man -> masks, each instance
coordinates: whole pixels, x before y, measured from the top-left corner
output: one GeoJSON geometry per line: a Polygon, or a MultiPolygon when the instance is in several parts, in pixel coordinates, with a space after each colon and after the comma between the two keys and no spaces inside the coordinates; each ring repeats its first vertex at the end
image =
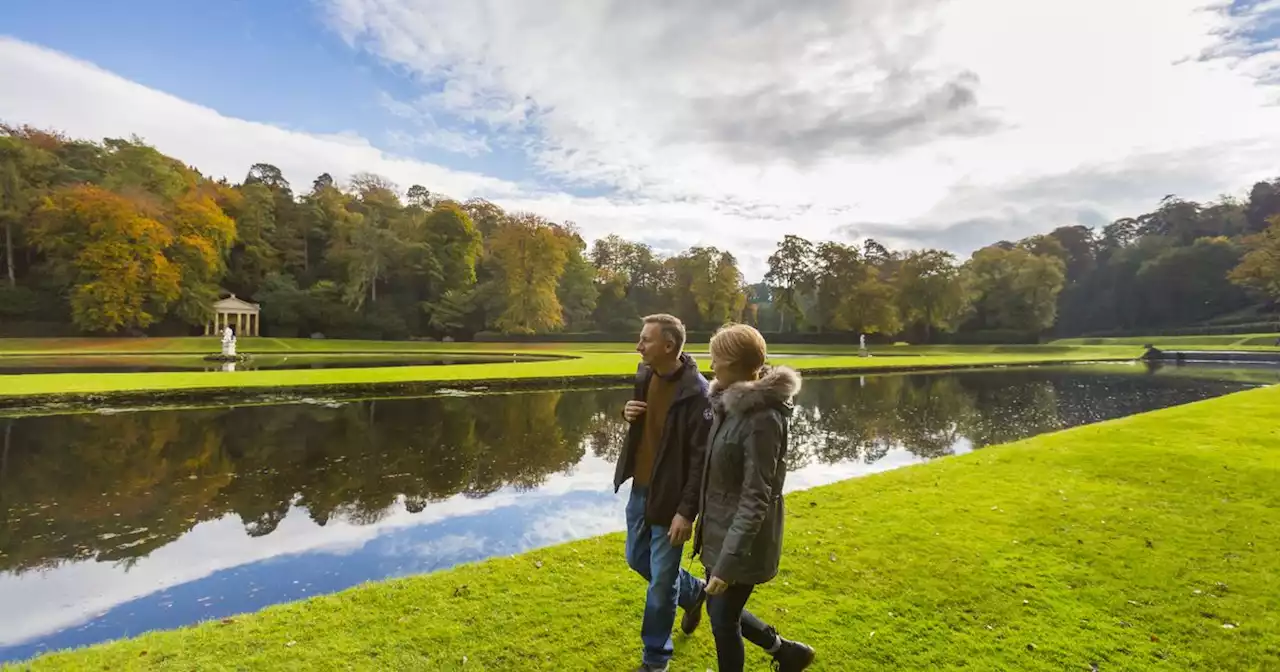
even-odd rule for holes
{"type": "Polygon", "coordinates": [[[627,525],[626,556],[629,565],[649,582],[641,629],[643,662],[636,672],[665,672],[673,653],[672,631],[677,605],[686,610],[681,629],[690,634],[700,621],[705,594],[702,582],[680,567],[684,544],[689,540],[698,511],[703,463],[702,452],[713,417],[707,396],[709,386],[693,359],[683,351],[687,332],[680,320],[667,314],[646,316],[637,348],[642,360],[637,371],[634,397],[622,411],[631,428],[616,468],[614,483],[616,493],[627,479],[633,480],[626,511],[627,525]]]}

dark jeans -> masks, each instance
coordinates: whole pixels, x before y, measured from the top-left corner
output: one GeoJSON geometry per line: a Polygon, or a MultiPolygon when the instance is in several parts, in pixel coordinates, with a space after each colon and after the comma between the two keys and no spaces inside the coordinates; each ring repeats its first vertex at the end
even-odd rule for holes
{"type": "Polygon", "coordinates": [[[652,666],[661,667],[668,663],[674,652],[672,634],[677,607],[691,609],[702,590],[702,582],[680,567],[684,544],[673,547],[668,538],[669,525],[653,525],[644,520],[648,488],[633,486],[626,509],[627,527],[626,554],[628,565],[649,583],[641,628],[641,637],[644,647],[643,662],[652,666]]]}
{"type": "Polygon", "coordinates": [[[743,637],[771,653],[778,645],[776,632],[752,613],[745,610],[745,606],[755,586],[751,584],[730,585],[726,591],[716,596],[708,595],[706,605],[709,620],[717,651],[718,668],[719,672],[741,672],[744,666],[744,656],[743,637]]]}

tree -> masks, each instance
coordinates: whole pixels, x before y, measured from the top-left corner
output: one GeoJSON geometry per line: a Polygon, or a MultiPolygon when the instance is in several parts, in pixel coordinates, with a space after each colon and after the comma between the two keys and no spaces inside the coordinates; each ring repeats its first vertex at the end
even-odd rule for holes
{"type": "Polygon", "coordinates": [[[813,288],[815,268],[814,249],[812,243],[798,236],[786,235],[768,261],[769,269],[765,276],[765,280],[773,290],[774,303],[778,307],[779,317],[779,331],[786,331],[786,317],[791,316],[792,331],[799,325],[802,315],[797,294],[813,288]]]}
{"type": "Polygon", "coordinates": [[[1040,331],[1053,326],[1056,315],[1056,301],[1065,281],[1064,265],[1061,259],[1048,256],[1040,256],[1021,248],[1008,249],[988,247],[974,253],[967,266],[975,294],[976,315],[981,328],[1040,331]]]}
{"type": "Polygon", "coordinates": [[[279,253],[270,242],[275,233],[275,198],[270,189],[263,184],[244,184],[239,189],[219,188],[219,197],[222,209],[235,220],[237,241],[230,251],[227,264],[228,270],[226,281],[232,291],[245,296],[254,296],[255,291],[262,287],[268,275],[280,271],[282,267],[279,253]]]}
{"type": "Polygon", "coordinates": [[[1142,302],[1144,322],[1155,325],[1185,324],[1207,319],[1221,313],[1235,311],[1247,304],[1245,292],[1228,279],[1228,274],[1241,263],[1241,248],[1226,237],[1205,237],[1197,240],[1190,246],[1172,246],[1140,266],[1136,278],[1143,296],[1142,302]]]}
{"type": "Polygon", "coordinates": [[[1270,217],[1268,227],[1261,232],[1245,239],[1244,246],[1245,252],[1238,265],[1230,271],[1228,276],[1231,282],[1254,291],[1273,301],[1280,301],[1280,214],[1270,217]]]}
{"type": "Polygon", "coordinates": [[[1268,228],[1271,224],[1272,218],[1280,214],[1280,178],[1270,182],[1266,181],[1255,183],[1250,191],[1249,199],[1246,208],[1246,219],[1247,231],[1254,233],[1260,232],[1268,228]]]}
{"type": "Polygon", "coordinates": [[[509,219],[498,227],[492,243],[492,253],[500,270],[503,310],[493,324],[505,334],[529,334],[558,329],[564,325],[563,312],[557,293],[560,277],[568,260],[569,252],[565,238],[558,233],[556,226],[533,214],[522,214],[509,219]]]}
{"type": "MultiPolygon", "coordinates": [[[[42,196],[50,187],[57,171],[57,160],[55,156],[31,142],[24,142],[18,131],[0,125],[0,224],[3,224],[4,265],[9,286],[17,287],[16,245],[22,240],[20,236],[15,236],[15,231],[21,232],[21,227],[31,219],[33,211],[39,206],[42,196]]],[[[59,139],[53,147],[62,146],[59,139]]]]}
{"type": "Polygon", "coordinates": [[[746,301],[742,279],[736,260],[731,254],[712,247],[699,246],[693,248],[667,261],[674,281],[668,289],[669,296],[668,301],[678,315],[695,329],[713,329],[731,321],[739,321],[746,301]]]}
{"type": "Polygon", "coordinates": [[[571,239],[565,241],[568,252],[565,266],[557,288],[557,297],[561,304],[564,312],[563,322],[568,330],[585,331],[591,327],[591,320],[597,305],[598,290],[595,284],[596,269],[587,261],[583,254],[586,248],[585,242],[576,233],[564,234],[571,239]]]}
{"type": "Polygon", "coordinates": [[[256,163],[250,169],[244,181],[245,186],[257,184],[263,185],[273,192],[282,193],[291,198],[292,194],[291,184],[284,177],[281,170],[272,164],[262,163],[256,163]]]}
{"type": "Polygon", "coordinates": [[[471,219],[464,210],[455,203],[443,202],[433,208],[424,221],[425,239],[438,264],[439,276],[434,278],[436,293],[441,294],[471,285],[476,282],[476,265],[482,250],[482,238],[471,219]]]}
{"type": "Polygon", "coordinates": [[[113,333],[123,329],[144,328],[156,321],[181,294],[181,271],[165,254],[175,236],[161,223],[142,214],[138,206],[127,198],[94,186],[83,185],[59,190],[41,206],[32,232],[35,242],[73,287],[71,295],[72,319],[84,331],[113,333]]]}
{"type": "Polygon", "coordinates": [[[895,281],[898,288],[899,305],[904,322],[910,325],[923,326],[925,342],[930,342],[933,329],[952,330],[957,327],[970,308],[970,297],[966,279],[953,254],[940,250],[922,250],[907,253],[900,264],[895,281]]]}
{"type": "Polygon", "coordinates": [[[409,203],[425,209],[430,209],[434,207],[439,200],[427,189],[421,185],[415,184],[410,187],[406,193],[406,197],[409,203]]]}
{"type": "Polygon", "coordinates": [[[235,222],[223,212],[215,200],[213,186],[204,188],[193,188],[180,198],[167,218],[173,241],[167,252],[180,276],[180,291],[174,306],[175,315],[190,325],[205,325],[210,319],[209,308],[218,298],[220,281],[226,270],[224,259],[236,238],[237,232],[235,222]]]}

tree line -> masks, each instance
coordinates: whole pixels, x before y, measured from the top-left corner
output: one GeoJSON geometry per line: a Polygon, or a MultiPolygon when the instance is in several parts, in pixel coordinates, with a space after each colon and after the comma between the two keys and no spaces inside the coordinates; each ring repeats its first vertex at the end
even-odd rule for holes
{"type": "Polygon", "coordinates": [[[891,250],[871,239],[858,245],[785,236],[772,253],[763,282],[748,284],[730,251],[700,245],[667,257],[645,244],[610,235],[588,246],[573,222],[554,222],[530,212],[509,212],[484,199],[457,200],[416,184],[404,189],[375,174],[358,174],[342,185],[324,173],[300,191],[271,164],[254,164],[239,183],[213,179],[134,138],[85,141],[30,127],[0,126],[1,323],[43,336],[54,332],[196,334],[208,319],[209,304],[229,292],[262,304],[264,334],[277,336],[324,335],[392,339],[419,337],[470,339],[485,331],[507,336],[589,332],[628,333],[645,313],[678,313],[694,331],[710,330],[729,320],[750,322],[769,332],[876,335],[931,342],[944,334],[1072,334],[1261,319],[1280,294],[1280,180],[1255,184],[1246,202],[1226,197],[1205,205],[1167,196],[1152,213],[1119,220],[1097,231],[1079,225],[985,247],[963,261],[944,249],[891,250]]]}

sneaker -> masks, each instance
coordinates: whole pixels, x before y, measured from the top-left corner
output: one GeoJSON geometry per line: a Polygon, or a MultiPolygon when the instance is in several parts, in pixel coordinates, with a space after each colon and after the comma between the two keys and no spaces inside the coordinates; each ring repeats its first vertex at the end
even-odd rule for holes
{"type": "Polygon", "coordinates": [[[699,625],[703,615],[705,602],[707,596],[705,590],[699,590],[699,595],[693,607],[685,611],[682,617],[680,626],[682,631],[686,636],[692,635],[699,625]]]}
{"type": "Polygon", "coordinates": [[[669,664],[665,664],[659,667],[645,663],[640,664],[633,672],[669,672],[669,664]]]}

